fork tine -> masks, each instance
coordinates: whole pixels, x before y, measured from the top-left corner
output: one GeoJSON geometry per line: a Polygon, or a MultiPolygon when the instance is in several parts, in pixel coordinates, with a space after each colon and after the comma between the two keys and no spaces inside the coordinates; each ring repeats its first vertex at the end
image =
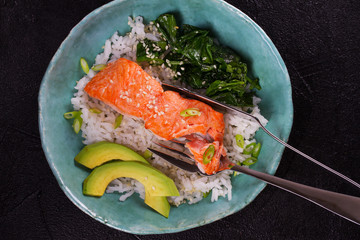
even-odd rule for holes
{"type": "Polygon", "coordinates": [[[198,172],[199,170],[194,161],[192,164],[191,164],[176,158],[159,151],[149,148],[148,149],[148,150],[162,158],[172,164],[186,171],[193,172],[198,172]]]}
{"type": "Polygon", "coordinates": [[[185,146],[185,144],[189,141],[184,140],[186,141],[182,141],[177,139],[170,139],[172,140],[168,140],[171,141],[173,143],[177,144],[183,147],[185,146]]]}
{"type": "MultiPolygon", "coordinates": [[[[185,146],[180,143],[178,144],[182,149],[183,150],[179,150],[173,147],[161,142],[156,142],[154,141],[155,144],[161,147],[165,148],[170,151],[176,154],[179,154],[184,157],[191,161],[191,162],[194,161],[192,155],[183,147],[185,146]]],[[[176,143],[175,141],[174,143],[176,143]]]]}

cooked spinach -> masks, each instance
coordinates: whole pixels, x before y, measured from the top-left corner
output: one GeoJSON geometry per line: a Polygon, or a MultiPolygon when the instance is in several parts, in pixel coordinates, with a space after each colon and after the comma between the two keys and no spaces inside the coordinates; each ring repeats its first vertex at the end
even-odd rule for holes
{"type": "Polygon", "coordinates": [[[163,14],[155,20],[155,25],[164,38],[165,39],[172,45],[175,45],[177,41],[177,31],[178,27],[176,24],[176,20],[174,16],[170,14],[163,14]]]}
{"type": "Polygon", "coordinates": [[[160,57],[164,50],[163,51],[162,44],[166,46],[166,42],[163,41],[155,42],[145,39],[145,40],[137,44],[137,50],[136,54],[138,62],[142,62],[147,61],[154,65],[161,65],[164,61],[164,60],[160,58],[160,57]]]}
{"type": "Polygon", "coordinates": [[[253,79],[248,76],[247,64],[242,61],[239,55],[231,49],[216,43],[208,30],[185,24],[180,29],[177,25],[175,17],[171,14],[163,14],[156,19],[154,23],[162,38],[161,42],[151,41],[146,39],[138,44],[137,49],[137,61],[141,62],[145,61],[153,65],[159,65],[164,64],[176,71],[179,79],[192,87],[196,89],[206,89],[206,95],[219,101],[236,106],[252,106],[252,99],[255,89],[261,90],[261,87],[258,78],[253,79]]]}

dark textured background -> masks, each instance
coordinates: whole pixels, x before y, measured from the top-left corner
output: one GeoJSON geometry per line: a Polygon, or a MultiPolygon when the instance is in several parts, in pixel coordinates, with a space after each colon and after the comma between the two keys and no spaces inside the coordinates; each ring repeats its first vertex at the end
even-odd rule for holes
{"type": "MultiPolygon", "coordinates": [[[[276,188],[269,186],[246,208],[235,214],[211,224],[191,230],[175,234],[142,236],[129,234],[112,229],[96,221],[81,211],[68,200],[58,185],[47,163],[40,144],[37,114],[38,109],[37,98],[41,80],[49,62],[59,46],[71,29],[88,13],[107,2],[103,0],[29,1],[1,0],[0,59],[1,80],[0,109],[0,160],[0,239],[145,239],[275,239],[360,239],[360,227],[304,200],[276,188]]],[[[274,1],[262,0],[227,1],[247,14],[261,26],[273,41],[287,65],[293,87],[294,123],[289,142],[319,160],[360,182],[360,129],[358,124],[360,119],[359,89],[360,55],[360,2],[356,0],[315,0],[311,1],[289,0],[274,1]]],[[[360,190],[344,182],[290,151],[286,150],[276,176],[321,188],[360,196],[360,190]]]]}

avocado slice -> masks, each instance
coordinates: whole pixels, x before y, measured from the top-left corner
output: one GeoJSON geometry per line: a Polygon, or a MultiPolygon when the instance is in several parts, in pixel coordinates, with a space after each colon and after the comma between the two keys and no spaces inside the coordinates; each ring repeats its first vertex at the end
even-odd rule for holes
{"type": "Polygon", "coordinates": [[[152,208],[165,217],[168,218],[170,210],[170,205],[168,201],[166,196],[151,196],[147,194],[145,196],[145,204],[152,208]]]}
{"type": "Polygon", "coordinates": [[[147,160],[143,157],[131,149],[122,145],[110,142],[101,141],[97,143],[85,146],[75,157],[75,161],[91,169],[92,169],[102,164],[111,160],[118,159],[125,161],[137,161],[142,162],[148,164],[147,160]]]}
{"type": "Polygon", "coordinates": [[[161,172],[155,168],[150,165],[141,162],[131,161],[116,161],[104,164],[94,169],[88,177],[84,180],[83,187],[83,194],[91,196],[101,196],[105,193],[106,188],[110,182],[117,178],[124,177],[133,178],[137,180],[144,185],[146,194],[153,196],[179,196],[179,193],[172,179],[169,178],[161,172]]]}

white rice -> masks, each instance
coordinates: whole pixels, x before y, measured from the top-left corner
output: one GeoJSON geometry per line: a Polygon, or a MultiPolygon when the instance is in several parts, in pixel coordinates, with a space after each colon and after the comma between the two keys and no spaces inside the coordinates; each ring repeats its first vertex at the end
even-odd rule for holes
{"type": "MultiPolygon", "coordinates": [[[[124,116],[120,127],[114,130],[114,122],[119,113],[115,111],[108,106],[101,102],[88,96],[83,90],[85,86],[95,74],[91,69],[88,74],[79,80],[75,88],[77,91],[71,101],[74,109],[82,111],[83,124],[81,128],[84,140],[83,143],[87,145],[101,141],[105,141],[114,142],[128,146],[141,154],[149,147],[155,147],[152,142],[158,138],[145,128],[142,120],[134,119],[128,116],[124,116]],[[96,108],[102,111],[100,114],[92,113],[88,110],[92,108],[96,108]]],[[[227,197],[231,201],[232,193],[231,177],[232,173],[231,169],[212,176],[205,177],[195,173],[189,173],[171,165],[157,156],[152,157],[151,164],[173,179],[180,193],[180,197],[168,197],[169,201],[174,205],[178,205],[185,202],[192,204],[197,202],[203,199],[203,194],[211,191],[211,201],[217,201],[219,197],[227,197]]],[[[121,37],[116,31],[111,38],[105,41],[104,52],[97,55],[94,65],[108,63],[121,57],[134,61],[136,60],[136,45],[146,38],[152,40],[160,40],[159,35],[152,23],[144,26],[142,17],[137,17],[133,19],[129,17],[129,24],[131,28],[131,32],[121,37]]],[[[239,115],[225,113],[224,117],[226,126],[225,129],[224,142],[229,158],[234,162],[244,161],[249,156],[241,154],[243,149],[236,145],[235,134],[241,134],[245,139],[245,145],[255,141],[253,137],[259,126],[253,119],[246,119],[239,115]]],[[[107,188],[107,193],[117,192],[122,194],[119,200],[124,201],[134,193],[138,193],[142,199],[145,197],[144,188],[138,181],[128,178],[121,178],[113,181],[107,188]]],[[[146,67],[145,71],[160,81],[168,82],[179,85],[179,81],[172,80],[175,74],[171,69],[167,68],[164,65],[160,67],[146,67]]],[[[255,115],[264,125],[268,122],[261,114],[257,105],[261,100],[258,98],[254,98],[254,107],[251,114],[255,115]]]]}

